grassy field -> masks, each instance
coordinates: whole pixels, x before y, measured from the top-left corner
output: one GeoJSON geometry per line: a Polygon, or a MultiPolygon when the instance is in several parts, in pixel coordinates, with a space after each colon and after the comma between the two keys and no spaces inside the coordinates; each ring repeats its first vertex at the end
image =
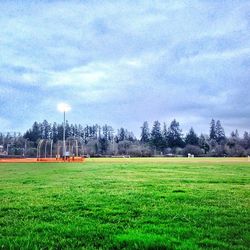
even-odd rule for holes
{"type": "Polygon", "coordinates": [[[5,249],[193,249],[250,249],[250,163],[246,159],[181,159],[149,158],[147,159],[89,159],[84,163],[40,163],[20,164],[4,163],[0,165],[0,248],[5,249]]]}

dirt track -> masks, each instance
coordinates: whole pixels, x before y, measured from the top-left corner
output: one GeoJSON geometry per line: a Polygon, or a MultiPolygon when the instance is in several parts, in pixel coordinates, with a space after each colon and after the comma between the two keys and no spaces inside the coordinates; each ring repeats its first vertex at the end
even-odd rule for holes
{"type": "Polygon", "coordinates": [[[56,163],[73,162],[84,162],[85,158],[79,157],[75,157],[66,160],[54,158],[39,158],[41,159],[33,158],[6,158],[0,159],[0,163],[39,163],[45,163],[52,162],[56,163]]]}

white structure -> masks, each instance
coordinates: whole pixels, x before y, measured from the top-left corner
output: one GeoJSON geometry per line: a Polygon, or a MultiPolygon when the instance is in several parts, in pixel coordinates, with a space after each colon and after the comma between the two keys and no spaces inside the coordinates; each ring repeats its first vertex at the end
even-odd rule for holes
{"type": "Polygon", "coordinates": [[[37,157],[38,159],[43,158],[47,158],[48,155],[51,159],[53,156],[53,140],[52,140],[43,139],[39,141],[37,148],[37,157]],[[44,155],[43,153],[44,150],[44,155]]]}
{"type": "Polygon", "coordinates": [[[194,155],[189,153],[188,154],[188,158],[194,158],[194,155]]]}
{"type": "Polygon", "coordinates": [[[56,157],[59,158],[65,156],[65,157],[74,156],[78,157],[83,154],[84,150],[83,145],[84,147],[84,142],[82,138],[80,137],[69,137],[64,141],[66,142],[60,141],[58,141],[56,147],[56,157]],[[64,147],[65,145],[65,149],[64,147]]]}
{"type": "Polygon", "coordinates": [[[37,157],[38,159],[43,158],[50,158],[57,157],[55,158],[71,157],[75,156],[78,157],[83,154],[84,148],[83,150],[84,143],[83,139],[79,137],[70,137],[63,141],[59,141],[56,143],[53,142],[53,140],[41,139],[38,144],[37,149],[37,157]]]}

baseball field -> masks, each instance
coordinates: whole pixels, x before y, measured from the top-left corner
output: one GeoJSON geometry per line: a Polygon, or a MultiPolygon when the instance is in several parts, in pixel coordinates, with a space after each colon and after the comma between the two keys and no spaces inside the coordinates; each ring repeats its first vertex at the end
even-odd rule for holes
{"type": "Polygon", "coordinates": [[[249,249],[250,245],[250,163],[247,158],[196,158],[192,159],[184,158],[102,158],[98,159],[88,159],[83,163],[0,163],[0,249],[193,249],[249,249]]]}

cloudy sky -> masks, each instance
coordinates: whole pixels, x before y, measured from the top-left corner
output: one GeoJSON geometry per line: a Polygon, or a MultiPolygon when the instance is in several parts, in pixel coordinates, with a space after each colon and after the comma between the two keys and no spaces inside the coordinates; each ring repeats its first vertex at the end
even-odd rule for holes
{"type": "Polygon", "coordinates": [[[141,125],[146,119],[151,124],[155,119],[168,124],[174,117],[179,121],[184,132],[192,126],[199,133],[208,131],[211,118],[220,119],[227,132],[237,128],[241,131],[250,129],[250,1],[245,0],[241,1],[234,0],[202,1],[191,0],[187,1],[145,1],[92,1],[7,1],[1,0],[0,5],[1,12],[0,19],[0,131],[25,131],[35,120],[40,121],[44,120],[62,122],[62,116],[56,109],[57,103],[63,101],[72,105],[72,111],[66,115],[70,123],[92,124],[97,123],[103,124],[107,123],[116,128],[123,126],[134,131],[137,136],[141,125]]]}

